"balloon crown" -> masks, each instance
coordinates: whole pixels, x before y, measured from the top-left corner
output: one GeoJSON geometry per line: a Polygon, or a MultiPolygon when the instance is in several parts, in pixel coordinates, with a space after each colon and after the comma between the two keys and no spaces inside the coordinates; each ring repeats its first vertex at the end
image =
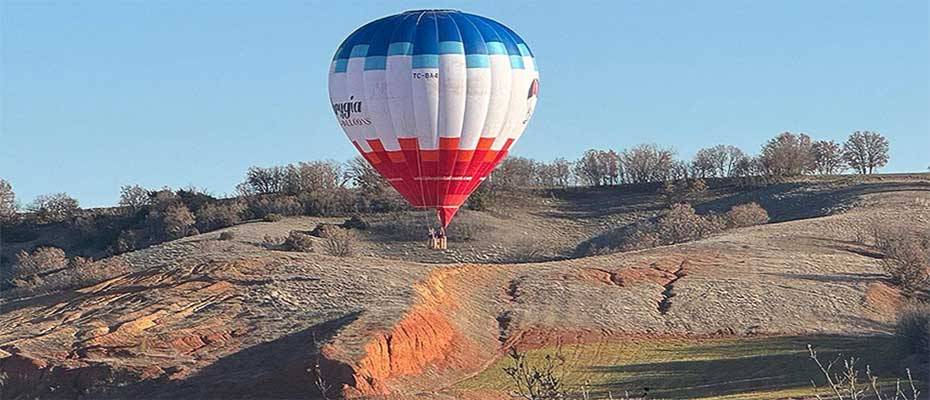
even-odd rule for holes
{"type": "Polygon", "coordinates": [[[461,12],[460,10],[452,9],[416,9],[412,10],[408,10],[403,13],[414,13],[433,12],[461,12]]]}

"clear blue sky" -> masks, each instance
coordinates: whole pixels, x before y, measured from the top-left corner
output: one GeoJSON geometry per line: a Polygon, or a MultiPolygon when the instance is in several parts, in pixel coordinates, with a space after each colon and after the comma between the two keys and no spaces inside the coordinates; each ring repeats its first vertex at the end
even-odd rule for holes
{"type": "Polygon", "coordinates": [[[541,74],[540,101],[533,120],[514,153],[541,159],[575,158],[590,147],[622,148],[645,142],[675,147],[681,157],[690,157],[698,148],[721,143],[734,144],[754,154],[764,140],[786,130],[841,141],[853,130],[876,130],[890,137],[892,158],[885,171],[924,171],[930,163],[930,30],[927,1],[669,1],[539,2],[529,7],[518,1],[206,1],[132,2],[118,1],[42,2],[2,0],[2,139],[0,143],[0,176],[10,181],[24,205],[38,194],[63,191],[77,197],[85,207],[115,204],[121,184],[140,184],[147,187],[196,185],[217,194],[231,193],[250,165],[266,166],[319,158],[347,159],[355,154],[332,115],[327,96],[327,70],[334,49],[347,34],[370,19],[414,8],[455,8],[492,17],[512,27],[526,39],[537,56],[541,74]]]}

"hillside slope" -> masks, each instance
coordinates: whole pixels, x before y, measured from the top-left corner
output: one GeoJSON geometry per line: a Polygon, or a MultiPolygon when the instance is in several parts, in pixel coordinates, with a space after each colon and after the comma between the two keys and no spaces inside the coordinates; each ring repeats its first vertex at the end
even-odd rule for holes
{"type": "Polygon", "coordinates": [[[901,296],[885,282],[876,258],[853,241],[858,228],[874,220],[917,227],[930,225],[930,183],[924,175],[862,182],[844,180],[787,185],[748,192],[722,188],[696,208],[716,211],[750,199],[762,203],[778,223],[729,231],[695,242],[634,252],[575,258],[576,248],[593,237],[658,210],[656,195],[605,190],[558,193],[535,206],[498,213],[465,212],[461,223],[477,225],[475,236],[445,252],[428,251],[417,241],[390,240],[383,229],[360,233],[362,254],[352,258],[267,250],[259,244],[265,235],[279,236],[335,219],[293,218],[274,223],[254,222],[232,227],[236,239],[221,242],[216,231],[117,256],[131,265],[134,272],[84,288],[25,299],[5,299],[0,314],[0,369],[5,375],[4,398],[43,396],[71,398],[87,395],[97,398],[137,396],[147,397],[302,398],[315,391],[307,370],[319,359],[328,380],[348,395],[432,393],[455,386],[494,364],[507,344],[540,347],[556,343],[595,343],[635,337],[725,337],[827,334],[862,335],[887,332],[901,296]],[[543,248],[532,255],[551,262],[515,263],[529,242],[543,248]]]}

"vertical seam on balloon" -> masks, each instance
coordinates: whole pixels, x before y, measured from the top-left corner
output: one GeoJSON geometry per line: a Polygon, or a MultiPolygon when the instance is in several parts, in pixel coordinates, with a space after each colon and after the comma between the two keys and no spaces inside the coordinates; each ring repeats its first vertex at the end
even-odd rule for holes
{"type": "MultiPolygon", "coordinates": [[[[486,154],[482,154],[482,158],[473,157],[465,171],[469,171],[475,168],[472,176],[478,180],[471,182],[466,186],[466,190],[474,191],[481,182],[481,167],[486,154]],[[472,164],[476,164],[473,168],[472,164]]],[[[482,30],[478,28],[477,24],[482,24],[493,31],[493,27],[480,19],[474,20],[471,15],[466,15],[466,19],[475,26],[484,41],[487,48],[487,41],[482,30]]],[[[479,136],[479,140],[476,146],[476,151],[481,142],[491,109],[491,104],[494,97],[490,97],[488,104],[488,109],[479,136]]],[[[489,60],[490,90],[490,94],[494,93],[495,78],[493,64],[488,54],[489,60]]],[[[494,136],[495,138],[500,134],[503,129],[503,124],[494,136]]],[[[493,33],[497,36],[500,36],[495,32],[493,33]]],[[[509,105],[509,100],[507,104],[509,105]]]]}
{"type": "MultiPolygon", "coordinates": [[[[464,108],[462,118],[462,123],[458,133],[458,143],[455,148],[452,159],[452,165],[446,178],[450,178],[453,176],[459,153],[459,149],[464,131],[465,125],[465,118],[468,114],[468,109],[467,92],[468,86],[467,67],[465,68],[464,83],[464,108]]],[[[446,198],[454,184],[451,180],[444,184],[446,185],[446,192],[441,200],[437,192],[437,205],[445,205],[446,198]]],[[[450,22],[458,32],[459,39],[463,41],[463,48],[464,46],[464,37],[462,32],[458,25],[450,15],[448,18],[450,22]]],[[[443,98],[441,89],[440,91],[440,99],[443,98]]],[[[440,158],[442,154],[441,145],[440,146],[440,158]]],[[[442,160],[440,159],[440,165],[442,164],[442,160]]],[[[438,19],[437,21],[437,30],[438,28],[438,19]]]]}
{"type": "MultiPolygon", "coordinates": [[[[413,121],[413,129],[416,148],[417,172],[417,177],[422,178],[423,173],[421,156],[420,151],[420,147],[418,135],[416,135],[417,125],[416,116],[414,112],[413,121]]],[[[425,12],[418,15],[414,25],[413,44],[411,51],[415,48],[416,44],[417,32],[420,28],[420,22],[425,12]]],[[[415,179],[419,184],[419,190],[421,201],[421,207],[426,206],[424,185],[422,179],[415,179]]],[[[410,81],[411,89],[410,103],[411,101],[411,110],[415,109],[413,87],[414,81],[411,77],[410,81]]],[[[412,63],[411,65],[411,73],[412,71],[412,63]]]]}
{"type": "MultiPolygon", "coordinates": [[[[450,192],[457,195],[463,187],[467,189],[471,182],[465,181],[454,181],[450,192]]],[[[477,149],[477,146],[480,141],[482,132],[478,131],[478,141],[474,150],[472,150],[472,157],[464,168],[464,173],[468,172],[471,166],[475,161],[474,153],[477,149]]],[[[468,69],[466,65],[466,82],[465,93],[466,99],[465,112],[465,116],[468,117],[468,91],[469,87],[468,76],[468,69]]],[[[461,18],[466,23],[471,25],[474,30],[480,35],[480,31],[466,15],[461,18]]],[[[478,128],[483,130],[487,117],[487,110],[485,110],[484,116],[478,128]]],[[[457,22],[455,26],[459,29],[459,33],[464,45],[465,37],[464,33],[457,22]]],[[[460,133],[459,150],[461,147],[462,137],[464,136],[465,122],[463,121],[462,132],[460,133]]],[[[457,151],[455,160],[453,164],[452,175],[455,171],[455,166],[458,162],[459,152],[457,151]]],[[[489,91],[488,108],[490,104],[490,89],[489,91]]],[[[489,67],[488,71],[489,77],[492,73],[489,67]]],[[[493,79],[489,79],[489,83],[493,85],[493,79]]]]}

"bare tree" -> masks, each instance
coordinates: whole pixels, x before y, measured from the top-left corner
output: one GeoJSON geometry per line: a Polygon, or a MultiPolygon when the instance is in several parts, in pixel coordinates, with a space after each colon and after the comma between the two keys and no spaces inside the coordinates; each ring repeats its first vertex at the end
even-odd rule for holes
{"type": "Polygon", "coordinates": [[[642,144],[631,149],[623,151],[620,156],[623,169],[630,183],[660,182],[667,180],[671,174],[674,163],[674,150],[666,148],[661,148],[654,144],[642,144]]]}
{"type": "Polygon", "coordinates": [[[504,159],[493,171],[492,182],[495,187],[511,190],[518,189],[527,188],[536,186],[537,180],[538,162],[524,157],[513,157],[504,159]]]}
{"type": "Polygon", "coordinates": [[[254,166],[248,169],[245,180],[237,186],[237,190],[243,195],[282,193],[285,187],[285,182],[286,170],[284,167],[276,166],[265,168],[254,166]]]}
{"type": "Polygon", "coordinates": [[[696,178],[719,177],[730,177],[734,175],[738,165],[745,155],[739,148],[731,145],[717,145],[713,147],[700,149],[696,154],[691,164],[692,177],[696,178]]]}
{"type": "Polygon", "coordinates": [[[703,178],[716,177],[716,170],[714,161],[711,153],[711,149],[704,148],[697,151],[689,166],[691,176],[698,178],[703,178]]]}
{"type": "Polygon", "coordinates": [[[886,165],[889,159],[889,144],[887,139],[877,132],[865,131],[857,131],[851,134],[843,146],[843,156],[850,168],[854,169],[861,174],[871,174],[876,169],[886,165]]]}
{"type": "Polygon", "coordinates": [[[17,212],[18,208],[16,204],[15,195],[9,182],[1,178],[0,179],[0,224],[14,222],[18,216],[17,212]]]}
{"type": "Polygon", "coordinates": [[[779,177],[802,175],[813,170],[814,162],[813,145],[809,136],[803,133],[797,134],[785,132],[768,141],[763,147],[760,161],[764,174],[779,177]]]}
{"type": "Polygon", "coordinates": [[[40,222],[62,222],[69,219],[74,216],[79,209],[79,202],[65,193],[57,193],[55,194],[38,196],[27,208],[30,211],[35,213],[40,222]]]}
{"type": "Polygon", "coordinates": [[[301,162],[297,164],[292,164],[285,167],[284,178],[284,183],[282,191],[288,194],[296,195],[323,190],[332,190],[339,187],[343,187],[347,178],[340,164],[334,161],[313,161],[311,162],[301,162]]]}
{"type": "Polygon", "coordinates": [[[572,167],[572,163],[564,158],[559,157],[548,164],[552,178],[556,186],[561,187],[566,187],[572,184],[573,178],[572,167]]]}
{"type": "Polygon", "coordinates": [[[151,203],[152,199],[150,191],[138,185],[126,185],[121,187],[121,193],[119,203],[120,206],[129,208],[129,209],[133,214],[151,203]]]}
{"type": "Polygon", "coordinates": [[[839,144],[833,141],[817,141],[813,143],[812,148],[814,159],[814,171],[819,174],[824,174],[829,175],[838,173],[843,171],[845,167],[843,160],[843,153],[839,144]]]}
{"type": "Polygon", "coordinates": [[[607,172],[606,167],[602,164],[603,158],[600,154],[604,151],[593,149],[588,149],[583,155],[575,164],[574,171],[581,183],[593,186],[599,186],[606,183],[607,172]]]}

